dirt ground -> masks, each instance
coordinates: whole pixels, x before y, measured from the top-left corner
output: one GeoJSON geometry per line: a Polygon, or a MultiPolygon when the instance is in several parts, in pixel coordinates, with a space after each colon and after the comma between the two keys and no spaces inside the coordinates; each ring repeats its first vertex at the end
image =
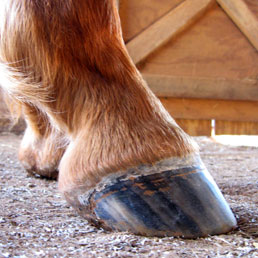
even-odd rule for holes
{"type": "Polygon", "coordinates": [[[230,234],[210,237],[194,240],[186,240],[172,237],[162,238],[150,238],[137,236],[125,233],[110,233],[98,230],[76,215],[72,208],[68,206],[58,192],[56,182],[29,176],[21,167],[17,159],[17,150],[21,137],[13,134],[4,133],[0,135],[0,248],[0,258],[5,257],[94,257],[184,257],[188,258],[197,257],[258,257],[258,148],[250,147],[230,147],[216,143],[209,138],[203,137],[196,138],[201,148],[203,160],[220,187],[236,216],[240,227],[230,234]]]}

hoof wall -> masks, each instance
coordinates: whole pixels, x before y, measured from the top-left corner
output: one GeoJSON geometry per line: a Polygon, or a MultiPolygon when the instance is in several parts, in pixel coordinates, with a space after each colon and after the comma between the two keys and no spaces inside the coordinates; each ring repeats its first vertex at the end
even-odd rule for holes
{"type": "Polygon", "coordinates": [[[97,187],[89,194],[84,194],[76,197],[76,203],[70,200],[70,202],[79,212],[84,217],[97,226],[110,230],[119,231],[127,231],[135,234],[149,236],[178,236],[188,238],[194,238],[217,234],[227,233],[236,227],[236,221],[234,216],[216,184],[204,166],[192,166],[183,168],[164,171],[154,174],[138,176],[121,176],[112,181],[112,184],[108,184],[97,187]]]}

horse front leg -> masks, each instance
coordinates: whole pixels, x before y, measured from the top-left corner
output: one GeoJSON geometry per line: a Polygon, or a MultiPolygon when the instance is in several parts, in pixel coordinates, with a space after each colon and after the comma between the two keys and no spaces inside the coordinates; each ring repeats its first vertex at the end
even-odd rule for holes
{"type": "Polygon", "coordinates": [[[96,78],[95,82],[99,96],[96,92],[85,94],[99,97],[92,99],[88,99],[87,104],[79,116],[79,121],[84,121],[72,135],[70,143],[60,163],[59,188],[69,203],[84,217],[96,226],[111,230],[128,231],[137,234],[151,236],[172,236],[197,237],[228,232],[235,227],[235,219],[218,188],[201,161],[196,145],[191,138],[184,133],[166,112],[153,94],[147,90],[144,83],[138,73],[133,73],[126,84],[127,79],[123,78],[123,84],[104,80],[96,78]]]}
{"type": "Polygon", "coordinates": [[[10,75],[5,81],[9,92],[25,103],[30,103],[47,115],[50,122],[70,140],[59,166],[59,188],[69,203],[84,217],[94,224],[107,229],[131,232],[137,234],[152,236],[174,236],[196,237],[227,232],[235,227],[235,219],[219,190],[202,163],[196,145],[191,138],[184,133],[164,109],[159,101],[148,88],[127,53],[121,35],[119,19],[114,0],[96,1],[92,0],[82,1],[77,0],[65,2],[60,0],[50,1],[13,0],[4,2],[5,7],[0,10],[8,13],[0,16],[3,19],[13,18],[0,24],[7,24],[1,28],[1,64],[10,75]]]}

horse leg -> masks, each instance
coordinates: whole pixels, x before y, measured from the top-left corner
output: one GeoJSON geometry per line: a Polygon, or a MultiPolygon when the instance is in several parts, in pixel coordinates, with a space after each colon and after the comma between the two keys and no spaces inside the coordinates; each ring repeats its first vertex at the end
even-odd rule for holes
{"type": "Polygon", "coordinates": [[[58,175],[58,169],[59,163],[62,157],[66,147],[67,143],[62,133],[53,127],[48,120],[48,117],[35,107],[27,104],[23,104],[22,107],[23,112],[27,125],[27,127],[19,149],[19,159],[22,164],[27,171],[31,174],[36,174],[48,178],[56,179],[58,175]]]}
{"type": "Polygon", "coordinates": [[[34,104],[69,140],[69,144],[60,162],[59,171],[59,188],[69,203],[83,216],[96,225],[113,230],[128,231],[138,234],[154,236],[177,235],[188,237],[195,237],[228,232],[235,227],[235,219],[219,190],[202,163],[195,143],[176,124],[149,89],[129,57],[122,39],[119,19],[114,0],[104,0],[100,2],[92,0],[82,1],[43,1],[13,0],[4,2],[5,7],[0,10],[8,13],[0,16],[3,20],[12,17],[1,29],[0,56],[3,69],[7,89],[12,96],[16,96],[26,103],[34,104]]]}

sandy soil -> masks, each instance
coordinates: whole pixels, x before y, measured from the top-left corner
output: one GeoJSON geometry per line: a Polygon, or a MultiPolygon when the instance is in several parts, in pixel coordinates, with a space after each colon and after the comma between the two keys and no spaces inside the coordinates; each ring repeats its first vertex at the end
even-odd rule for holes
{"type": "Polygon", "coordinates": [[[13,134],[1,133],[0,139],[0,258],[5,257],[106,257],[192,257],[258,257],[258,148],[246,147],[234,147],[224,146],[204,137],[196,138],[200,146],[203,159],[211,173],[217,182],[238,219],[239,228],[230,234],[217,236],[194,240],[187,240],[170,237],[166,238],[153,238],[141,237],[125,233],[110,233],[98,230],[76,215],[73,210],[67,205],[58,192],[56,182],[29,176],[21,167],[17,159],[17,150],[21,137],[13,134]]]}

